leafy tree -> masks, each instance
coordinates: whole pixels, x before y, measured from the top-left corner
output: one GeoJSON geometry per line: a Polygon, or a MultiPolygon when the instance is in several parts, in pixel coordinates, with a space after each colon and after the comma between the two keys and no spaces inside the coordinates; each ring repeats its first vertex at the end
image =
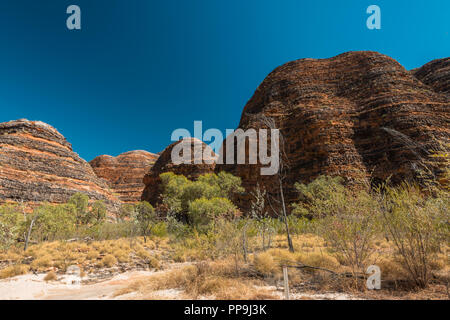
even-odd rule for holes
{"type": "Polygon", "coordinates": [[[92,206],[92,207],[90,211],[91,218],[90,220],[94,223],[99,224],[105,221],[107,212],[106,204],[102,201],[95,201],[92,206]]]}
{"type": "Polygon", "coordinates": [[[145,242],[152,229],[152,228],[157,221],[157,216],[153,207],[149,203],[144,201],[139,203],[135,205],[136,221],[137,221],[145,242]]]}
{"type": "Polygon", "coordinates": [[[397,188],[385,187],[384,192],[380,194],[381,201],[383,209],[382,214],[382,220],[385,232],[390,240],[391,238],[395,246],[403,267],[418,287],[426,287],[430,281],[431,275],[431,266],[442,243],[448,243],[450,238],[449,225],[449,199],[448,194],[443,198],[426,195],[417,187],[405,184],[397,188]]]}
{"type": "Polygon", "coordinates": [[[80,193],[76,193],[69,199],[68,204],[74,205],[75,209],[76,223],[79,225],[88,223],[90,219],[88,207],[89,202],[89,198],[87,195],[80,193]]]}
{"type": "Polygon", "coordinates": [[[296,183],[295,187],[299,195],[299,202],[293,205],[293,209],[292,213],[302,216],[315,217],[324,217],[337,211],[341,203],[345,202],[347,194],[345,186],[343,184],[343,178],[339,177],[320,176],[309,184],[296,183]]]}
{"type": "Polygon", "coordinates": [[[122,222],[133,217],[134,217],[135,206],[132,204],[123,204],[120,208],[116,213],[116,218],[117,222],[122,222]]]}
{"type": "Polygon", "coordinates": [[[182,205],[181,198],[184,192],[184,190],[191,182],[185,177],[181,175],[176,175],[171,172],[160,174],[163,191],[162,195],[163,199],[163,203],[168,207],[169,213],[182,213],[182,205]]]}
{"type": "Polygon", "coordinates": [[[199,177],[197,181],[201,183],[202,182],[208,184],[211,188],[209,191],[211,192],[210,197],[221,197],[231,199],[235,193],[239,193],[244,192],[244,188],[241,185],[241,178],[233,175],[224,171],[222,171],[217,174],[207,174],[199,177]]]}
{"type": "Polygon", "coordinates": [[[212,225],[214,230],[215,223],[219,220],[228,217],[236,217],[237,209],[229,199],[217,197],[209,199],[202,197],[191,202],[189,206],[188,215],[193,225],[201,229],[212,225]]]}
{"type": "Polygon", "coordinates": [[[15,241],[19,238],[22,232],[25,219],[22,213],[21,213],[16,205],[7,204],[0,207],[0,249],[6,249],[13,245],[15,241]]]}
{"type": "Polygon", "coordinates": [[[218,175],[214,174],[208,174],[201,176],[195,181],[190,181],[185,177],[180,175],[176,175],[172,173],[165,173],[160,176],[162,181],[163,190],[162,197],[164,203],[171,213],[181,214],[189,216],[189,212],[191,203],[201,198],[208,199],[220,198],[227,199],[231,199],[234,192],[243,192],[240,178],[234,176],[225,172],[220,172],[218,175]]]}
{"type": "Polygon", "coordinates": [[[49,241],[61,239],[65,239],[74,234],[76,226],[76,216],[77,208],[72,204],[53,205],[45,203],[35,209],[34,213],[37,217],[34,228],[32,231],[34,237],[41,241],[49,241]]]}
{"type": "Polygon", "coordinates": [[[340,260],[345,264],[351,266],[354,273],[365,271],[366,263],[373,253],[373,242],[379,230],[378,218],[380,209],[378,203],[372,195],[364,190],[357,191],[353,192],[345,188],[341,178],[321,176],[307,185],[298,183],[295,185],[300,194],[301,202],[296,205],[294,212],[304,216],[314,217],[318,219],[317,227],[320,234],[331,246],[340,260]]]}

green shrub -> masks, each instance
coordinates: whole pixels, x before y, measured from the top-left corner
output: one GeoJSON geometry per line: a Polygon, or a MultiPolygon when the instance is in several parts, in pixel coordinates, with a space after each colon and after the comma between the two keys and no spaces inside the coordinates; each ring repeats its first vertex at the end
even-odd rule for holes
{"type": "Polygon", "coordinates": [[[202,230],[206,227],[212,225],[219,219],[229,217],[236,217],[237,209],[229,199],[223,198],[214,198],[210,199],[204,198],[199,198],[190,203],[188,211],[188,216],[192,224],[202,230]]]}
{"type": "Polygon", "coordinates": [[[35,209],[34,215],[38,216],[32,232],[33,238],[39,241],[49,241],[66,239],[72,236],[76,229],[76,208],[73,204],[57,205],[53,205],[44,203],[35,209]]]}
{"type": "Polygon", "coordinates": [[[0,206],[0,250],[6,250],[13,245],[23,232],[25,220],[24,215],[20,211],[17,205],[8,204],[0,206]]]}
{"type": "Polygon", "coordinates": [[[353,192],[343,186],[341,178],[321,177],[307,185],[297,183],[296,187],[300,194],[301,201],[295,206],[295,212],[304,216],[309,216],[317,219],[316,228],[319,233],[331,246],[338,258],[342,263],[352,267],[353,272],[364,272],[368,261],[374,250],[373,242],[379,232],[379,204],[373,196],[369,192],[362,190],[353,192]]]}
{"type": "Polygon", "coordinates": [[[380,197],[384,209],[382,213],[383,223],[387,237],[394,243],[402,265],[413,281],[420,287],[426,287],[430,279],[432,266],[436,259],[441,243],[448,243],[449,237],[449,199],[448,194],[442,198],[438,198],[424,195],[418,187],[405,184],[398,188],[387,187],[385,191],[380,197]]]}

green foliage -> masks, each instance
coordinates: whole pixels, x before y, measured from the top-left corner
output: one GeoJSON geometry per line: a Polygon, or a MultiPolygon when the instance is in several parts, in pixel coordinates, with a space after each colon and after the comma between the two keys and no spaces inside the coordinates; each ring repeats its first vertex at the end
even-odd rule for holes
{"type": "Polygon", "coordinates": [[[80,193],[76,193],[69,199],[68,204],[73,205],[75,208],[76,223],[79,224],[85,224],[89,223],[90,219],[89,210],[88,211],[89,202],[89,198],[87,195],[80,193]]]}
{"type": "Polygon", "coordinates": [[[393,241],[397,249],[397,253],[401,258],[402,266],[408,273],[413,281],[420,287],[427,287],[431,276],[431,270],[430,266],[435,259],[442,243],[448,243],[450,238],[449,225],[449,197],[447,192],[443,197],[435,197],[427,196],[420,191],[419,188],[405,184],[398,188],[386,187],[384,192],[380,197],[383,207],[382,215],[383,223],[387,237],[393,241]]]}
{"type": "Polygon", "coordinates": [[[216,197],[210,199],[203,197],[202,198],[196,199],[189,204],[188,215],[193,225],[201,229],[214,224],[218,220],[227,217],[234,217],[237,211],[237,209],[229,199],[216,197]]]}
{"type": "Polygon", "coordinates": [[[83,235],[86,236],[91,237],[97,240],[110,240],[122,238],[129,238],[133,237],[137,235],[137,230],[136,225],[134,221],[124,221],[120,222],[105,222],[100,224],[94,225],[89,227],[84,230],[83,235]]]}
{"type": "Polygon", "coordinates": [[[92,206],[90,213],[91,218],[89,220],[94,223],[99,224],[105,221],[107,212],[107,210],[106,206],[103,201],[95,201],[92,206]]]}
{"type": "Polygon", "coordinates": [[[303,216],[308,216],[317,219],[317,229],[320,234],[331,246],[342,263],[351,266],[354,272],[364,272],[368,260],[373,253],[373,243],[379,230],[378,216],[379,212],[379,205],[376,200],[371,194],[364,190],[353,192],[345,188],[342,183],[342,179],[322,176],[307,185],[297,183],[295,188],[299,191],[301,200],[295,207],[294,212],[303,216]]]}
{"type": "Polygon", "coordinates": [[[162,238],[167,236],[168,234],[168,230],[167,223],[165,222],[159,222],[154,225],[151,231],[151,234],[157,237],[162,238]]]}
{"type": "Polygon", "coordinates": [[[135,206],[132,204],[123,204],[120,208],[116,213],[116,218],[117,222],[122,222],[128,219],[131,219],[135,214],[134,209],[135,211],[135,206]]]}
{"type": "Polygon", "coordinates": [[[323,217],[333,212],[336,212],[345,200],[347,196],[346,189],[343,184],[343,179],[340,177],[320,176],[309,184],[296,183],[295,187],[299,194],[299,202],[293,205],[293,213],[300,216],[307,216],[311,217],[312,213],[316,217],[323,217]]]}
{"type": "Polygon", "coordinates": [[[217,174],[207,174],[199,177],[197,181],[200,183],[206,183],[213,190],[209,190],[209,197],[221,197],[231,199],[234,193],[240,193],[245,191],[241,185],[241,178],[232,175],[232,174],[222,171],[217,174]]]}
{"type": "Polygon", "coordinates": [[[232,197],[233,193],[243,191],[240,178],[225,172],[221,172],[218,174],[208,174],[201,176],[195,181],[190,181],[186,177],[169,172],[160,175],[163,190],[162,197],[164,205],[169,209],[169,213],[188,216],[190,224],[203,228],[211,224],[216,218],[228,215],[231,216],[235,215],[236,209],[229,199],[232,197]]]}
{"type": "Polygon", "coordinates": [[[181,199],[185,189],[191,182],[185,177],[181,175],[176,175],[171,172],[160,174],[160,176],[162,183],[163,193],[162,195],[163,199],[163,203],[169,208],[169,212],[174,213],[180,213],[182,210],[182,206],[181,199]]]}
{"type": "Polygon", "coordinates": [[[38,216],[34,226],[32,234],[34,239],[41,241],[51,241],[55,240],[66,239],[74,234],[76,227],[76,217],[77,207],[73,204],[53,205],[45,203],[35,209],[33,214],[38,216]]]}
{"type": "Polygon", "coordinates": [[[17,205],[6,204],[0,207],[0,250],[4,250],[9,248],[20,236],[22,232],[25,219],[23,214],[20,211],[17,205]]]}
{"type": "Polygon", "coordinates": [[[142,234],[144,236],[145,240],[153,226],[156,222],[157,218],[157,216],[153,207],[150,203],[144,201],[137,204],[136,203],[135,210],[135,214],[136,214],[135,218],[138,224],[142,234]]]}

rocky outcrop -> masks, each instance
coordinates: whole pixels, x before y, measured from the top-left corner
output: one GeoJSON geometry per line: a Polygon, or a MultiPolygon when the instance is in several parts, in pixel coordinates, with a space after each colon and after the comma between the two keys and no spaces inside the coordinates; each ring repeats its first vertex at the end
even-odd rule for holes
{"type": "Polygon", "coordinates": [[[168,172],[172,172],[179,175],[185,175],[189,180],[194,180],[200,176],[209,173],[213,173],[215,168],[216,155],[214,153],[206,144],[195,138],[185,138],[170,145],[163,151],[158,159],[149,172],[145,175],[144,180],[145,188],[142,195],[142,200],[150,202],[152,205],[156,205],[160,201],[161,185],[160,174],[168,172]],[[182,163],[174,163],[172,160],[172,151],[181,157],[185,156],[186,160],[182,163]],[[182,150],[190,150],[190,157],[188,154],[184,154],[182,150]],[[178,150],[180,152],[174,152],[178,150]]]}
{"type": "Polygon", "coordinates": [[[416,69],[412,71],[414,76],[422,82],[430,86],[437,92],[450,94],[450,58],[440,59],[434,60],[426,64],[420,68],[416,69]]]}
{"type": "Polygon", "coordinates": [[[78,156],[72,149],[71,144],[54,128],[49,125],[39,121],[18,120],[4,123],[0,123],[0,202],[13,201],[23,201],[30,204],[45,201],[52,203],[62,203],[67,201],[71,195],[77,192],[87,194],[91,200],[103,200],[112,211],[119,203],[117,198],[113,196],[106,184],[96,176],[89,164],[78,156]]]}
{"type": "Polygon", "coordinates": [[[89,162],[97,176],[105,180],[113,191],[123,203],[132,203],[140,201],[142,193],[144,189],[143,177],[150,169],[158,158],[158,155],[140,150],[127,152],[115,157],[104,155],[97,157],[89,162]]]}
{"type": "MultiPolygon", "coordinates": [[[[430,156],[429,151],[438,147],[438,141],[450,141],[450,123],[448,87],[448,59],[437,60],[411,73],[390,57],[374,52],[350,52],[328,59],[303,59],[291,62],[275,69],[262,83],[244,108],[239,126],[243,130],[265,128],[271,121],[280,131],[284,140],[285,177],[283,183],[287,202],[291,203],[298,198],[293,185],[297,181],[308,182],[320,175],[341,175],[350,183],[371,182],[384,180],[390,177],[395,182],[413,179],[427,166],[431,168],[432,174],[437,174],[440,168],[430,156]]],[[[225,170],[241,177],[247,193],[239,197],[238,204],[244,212],[249,207],[251,200],[250,192],[258,183],[275,197],[279,191],[277,176],[260,176],[260,164],[254,165],[221,164],[216,166],[216,171],[225,170]]]]}

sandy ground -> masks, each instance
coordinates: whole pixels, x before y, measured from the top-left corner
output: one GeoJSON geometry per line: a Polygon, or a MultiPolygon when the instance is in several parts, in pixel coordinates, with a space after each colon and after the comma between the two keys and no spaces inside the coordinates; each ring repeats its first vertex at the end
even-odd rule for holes
{"type": "Polygon", "coordinates": [[[148,276],[155,273],[148,271],[134,271],[118,275],[108,280],[92,284],[79,285],[69,284],[70,280],[68,277],[61,277],[56,281],[48,282],[44,281],[45,274],[40,274],[36,275],[32,274],[23,275],[8,279],[0,280],[0,300],[32,300],[36,299],[43,300],[91,300],[116,299],[113,296],[116,290],[126,287],[131,282],[148,276]]]}
{"type": "MultiPolygon", "coordinates": [[[[139,293],[134,292],[115,297],[115,293],[119,290],[125,288],[131,283],[137,280],[145,279],[150,275],[157,273],[167,272],[167,270],[158,272],[148,271],[135,271],[123,273],[112,278],[98,283],[77,285],[71,283],[73,279],[69,276],[59,277],[57,281],[52,281],[48,282],[44,281],[45,274],[29,274],[7,279],[0,280],[0,300],[118,300],[141,299],[139,293]]],[[[339,293],[314,293],[307,292],[303,293],[291,293],[290,300],[303,300],[307,299],[320,300],[353,300],[358,298],[347,294],[339,293]]],[[[171,300],[184,299],[183,291],[175,289],[169,289],[152,292],[151,299],[171,300]]],[[[273,286],[267,286],[266,289],[279,299],[284,299],[283,291],[273,286]]]]}

